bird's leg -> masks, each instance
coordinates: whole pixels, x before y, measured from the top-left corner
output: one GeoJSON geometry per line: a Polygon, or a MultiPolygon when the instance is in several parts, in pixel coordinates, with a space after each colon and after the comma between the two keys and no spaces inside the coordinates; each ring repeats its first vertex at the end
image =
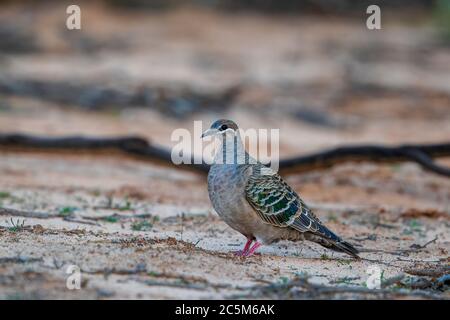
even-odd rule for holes
{"type": "Polygon", "coordinates": [[[250,256],[255,253],[255,252],[262,244],[260,242],[256,241],[255,243],[248,251],[245,255],[246,257],[250,256]]]}
{"type": "Polygon", "coordinates": [[[239,256],[246,256],[250,247],[251,243],[252,245],[253,239],[249,238],[248,238],[246,243],[243,249],[243,250],[236,251],[235,254],[239,256]]]}

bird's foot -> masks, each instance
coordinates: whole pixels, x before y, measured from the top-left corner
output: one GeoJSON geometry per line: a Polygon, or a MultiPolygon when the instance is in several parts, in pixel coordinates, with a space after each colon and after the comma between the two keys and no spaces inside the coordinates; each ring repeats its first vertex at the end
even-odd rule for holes
{"type": "Polygon", "coordinates": [[[243,257],[247,257],[251,256],[256,253],[255,252],[262,244],[258,242],[255,242],[253,246],[250,248],[251,241],[250,244],[245,246],[244,250],[240,250],[235,252],[235,255],[243,257]]]}
{"type": "Polygon", "coordinates": [[[253,255],[255,252],[262,244],[257,241],[256,241],[254,245],[249,249],[245,256],[246,257],[253,255]]]}
{"type": "Polygon", "coordinates": [[[243,249],[243,250],[236,251],[233,253],[237,256],[246,257],[249,251],[251,245],[253,241],[252,239],[248,239],[243,249]]]}

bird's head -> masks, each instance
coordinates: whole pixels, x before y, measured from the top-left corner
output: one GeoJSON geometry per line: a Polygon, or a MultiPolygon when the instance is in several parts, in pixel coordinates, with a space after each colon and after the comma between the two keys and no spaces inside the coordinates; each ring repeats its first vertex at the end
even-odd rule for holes
{"type": "Polygon", "coordinates": [[[212,123],[211,127],[204,132],[203,133],[201,137],[202,138],[204,138],[208,136],[217,136],[230,134],[235,135],[238,131],[238,126],[233,121],[225,119],[220,119],[212,123]]]}

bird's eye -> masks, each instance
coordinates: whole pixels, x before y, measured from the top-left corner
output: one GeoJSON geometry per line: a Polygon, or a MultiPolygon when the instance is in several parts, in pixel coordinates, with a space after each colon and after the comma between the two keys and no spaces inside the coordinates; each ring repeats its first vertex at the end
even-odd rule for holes
{"type": "Polygon", "coordinates": [[[226,130],[228,127],[228,126],[224,124],[224,125],[221,126],[220,129],[222,131],[226,130]]]}

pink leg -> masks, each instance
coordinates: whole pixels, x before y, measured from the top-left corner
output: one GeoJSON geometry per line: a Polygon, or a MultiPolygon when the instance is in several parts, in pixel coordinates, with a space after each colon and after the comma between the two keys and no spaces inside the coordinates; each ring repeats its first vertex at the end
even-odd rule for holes
{"type": "Polygon", "coordinates": [[[246,256],[250,247],[250,245],[251,245],[253,241],[252,239],[248,239],[243,249],[244,250],[242,250],[235,252],[236,255],[241,256],[246,256]]]}
{"type": "Polygon", "coordinates": [[[250,256],[255,253],[255,252],[262,244],[257,241],[256,241],[254,245],[250,248],[245,256],[247,257],[250,256]]]}

